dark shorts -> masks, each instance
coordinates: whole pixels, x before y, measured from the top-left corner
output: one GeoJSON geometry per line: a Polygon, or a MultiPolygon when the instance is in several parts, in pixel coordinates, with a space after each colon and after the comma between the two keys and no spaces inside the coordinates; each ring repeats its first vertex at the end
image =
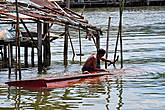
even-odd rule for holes
{"type": "Polygon", "coordinates": [[[82,69],[83,73],[84,71],[88,71],[89,72],[94,71],[94,68],[92,67],[88,67],[90,68],[83,67],[82,69]]]}

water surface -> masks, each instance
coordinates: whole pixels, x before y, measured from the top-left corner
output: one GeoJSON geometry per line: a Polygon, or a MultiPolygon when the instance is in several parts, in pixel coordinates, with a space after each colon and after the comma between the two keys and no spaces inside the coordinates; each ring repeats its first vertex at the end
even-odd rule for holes
{"type": "MultiPolygon", "coordinates": [[[[54,110],[83,110],[87,109],[94,110],[165,110],[165,95],[164,91],[165,87],[165,43],[165,7],[138,7],[136,8],[125,8],[123,15],[123,39],[124,61],[124,69],[114,75],[101,77],[75,81],[67,87],[59,87],[48,90],[34,91],[20,88],[10,87],[4,84],[8,79],[8,73],[6,68],[0,69],[0,109],[21,109],[32,110],[30,109],[43,110],[47,109],[54,110]]],[[[55,76],[79,74],[82,67],[79,56],[75,56],[74,61],[72,59],[72,50],[69,46],[69,59],[67,67],[63,66],[63,38],[53,41],[51,44],[52,59],[51,66],[47,68],[47,74],[43,75],[37,75],[37,67],[23,68],[22,72],[23,74],[23,79],[26,79],[38,77],[50,77],[55,76]]],[[[117,8],[98,8],[94,9],[87,9],[84,13],[85,18],[92,24],[102,28],[103,30],[103,35],[101,38],[101,48],[106,48],[106,36],[107,24],[109,16],[112,16],[111,23],[110,43],[109,54],[109,59],[113,60],[113,55],[117,32],[119,19],[119,12],[117,8]]],[[[92,41],[85,40],[85,33],[82,32],[82,51],[85,55],[81,57],[82,65],[88,57],[94,52],[96,52],[96,49],[92,41]]],[[[74,47],[76,53],[79,53],[78,32],[74,30],[72,30],[71,34],[74,47]]],[[[64,31],[62,27],[54,26],[53,30],[60,32],[64,31]]],[[[14,80],[14,69],[11,71],[13,72],[11,80],[14,80]]],[[[1,30],[6,27],[4,26],[0,25],[1,30]]],[[[116,68],[120,68],[119,61],[116,68]]],[[[101,67],[104,68],[104,63],[101,63],[101,67]]],[[[107,68],[113,70],[113,66],[107,68]]],[[[76,11],[81,12],[78,8],[76,11]]]]}

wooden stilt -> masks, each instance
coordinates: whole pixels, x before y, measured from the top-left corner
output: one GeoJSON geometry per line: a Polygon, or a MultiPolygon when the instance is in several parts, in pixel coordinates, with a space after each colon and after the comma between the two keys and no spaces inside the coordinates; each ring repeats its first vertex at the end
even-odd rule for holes
{"type": "MultiPolygon", "coordinates": [[[[106,54],[105,58],[107,59],[108,58],[108,54],[109,44],[109,38],[110,26],[111,17],[109,17],[108,24],[107,36],[106,49],[106,54]]],[[[107,70],[107,62],[105,62],[105,67],[107,70]]]]}
{"type": "Polygon", "coordinates": [[[39,74],[42,73],[42,26],[41,22],[37,22],[37,26],[38,40],[37,38],[38,42],[38,72],[39,74]]]}
{"type": "Polygon", "coordinates": [[[4,57],[3,55],[4,61],[3,60],[4,63],[4,67],[7,67],[7,49],[5,44],[4,46],[4,57]]]}
{"type": "Polygon", "coordinates": [[[121,0],[123,1],[120,1],[120,28],[119,26],[120,30],[119,28],[120,32],[120,48],[121,62],[121,68],[123,68],[123,49],[122,36],[122,15],[124,7],[125,0],[121,0]]]}
{"type": "MultiPolygon", "coordinates": [[[[97,52],[99,48],[100,50],[100,32],[98,30],[97,33],[95,36],[96,36],[96,40],[97,50],[97,52]]],[[[97,60],[97,68],[100,68],[100,60],[97,60]]]]}
{"type": "Polygon", "coordinates": [[[8,61],[9,67],[8,65],[9,69],[9,73],[8,77],[10,80],[11,74],[11,51],[10,42],[8,45],[8,61]]]}
{"type": "Polygon", "coordinates": [[[10,49],[11,55],[10,53],[11,57],[11,67],[13,67],[13,47],[14,46],[10,45],[10,49]]]}
{"type": "Polygon", "coordinates": [[[28,47],[26,47],[28,46],[24,47],[24,55],[25,67],[28,67],[28,47]]]}
{"type": "Polygon", "coordinates": [[[48,32],[49,31],[49,23],[44,23],[44,36],[46,34],[45,40],[44,40],[44,66],[50,66],[51,63],[51,51],[50,51],[50,36],[49,36],[49,32],[48,32]],[[47,33],[47,34],[46,33],[47,33]]]}
{"type": "Polygon", "coordinates": [[[33,68],[35,66],[34,61],[34,46],[32,44],[31,53],[31,62],[33,68]]]}
{"type": "Polygon", "coordinates": [[[80,66],[81,64],[81,58],[82,54],[81,43],[81,37],[80,28],[79,30],[79,39],[80,51],[80,66]]]}
{"type": "Polygon", "coordinates": [[[72,40],[70,36],[69,29],[67,33],[68,33],[68,35],[70,42],[73,54],[73,59],[75,55],[75,53],[73,45],[72,40]]]}
{"type": "Polygon", "coordinates": [[[67,63],[68,55],[68,25],[65,25],[65,32],[64,45],[64,65],[67,65],[68,61],[67,63]]]}

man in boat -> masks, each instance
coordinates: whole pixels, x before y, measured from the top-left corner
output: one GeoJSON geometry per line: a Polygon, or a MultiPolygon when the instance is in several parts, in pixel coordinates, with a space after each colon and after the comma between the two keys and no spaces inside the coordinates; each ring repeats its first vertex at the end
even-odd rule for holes
{"type": "Polygon", "coordinates": [[[84,72],[88,71],[87,72],[97,71],[101,71],[110,72],[106,69],[103,69],[97,68],[97,60],[101,60],[105,62],[111,62],[109,63],[113,64],[115,63],[111,61],[104,58],[102,58],[105,54],[105,50],[103,49],[98,49],[97,55],[96,53],[91,55],[86,61],[84,65],[83,66],[82,71],[84,72]]]}

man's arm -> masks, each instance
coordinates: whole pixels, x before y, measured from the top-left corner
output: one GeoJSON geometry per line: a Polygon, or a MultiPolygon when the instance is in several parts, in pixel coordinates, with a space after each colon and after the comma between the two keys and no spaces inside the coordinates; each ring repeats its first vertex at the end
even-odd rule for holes
{"type": "Polygon", "coordinates": [[[102,61],[107,62],[111,62],[109,63],[113,64],[115,63],[111,61],[104,58],[101,58],[102,61]]]}

